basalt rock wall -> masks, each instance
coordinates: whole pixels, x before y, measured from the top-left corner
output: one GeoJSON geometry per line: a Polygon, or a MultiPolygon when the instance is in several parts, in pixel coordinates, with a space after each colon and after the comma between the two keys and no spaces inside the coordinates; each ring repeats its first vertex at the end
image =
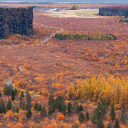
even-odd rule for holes
{"type": "Polygon", "coordinates": [[[29,36],[33,34],[33,9],[32,7],[22,8],[12,8],[4,7],[0,7],[0,39],[6,38],[8,35],[17,34],[25,35],[29,36]]]}
{"type": "Polygon", "coordinates": [[[124,7],[117,7],[113,6],[115,7],[107,7],[99,8],[99,15],[104,16],[123,16],[128,17],[128,6],[124,7]]]}

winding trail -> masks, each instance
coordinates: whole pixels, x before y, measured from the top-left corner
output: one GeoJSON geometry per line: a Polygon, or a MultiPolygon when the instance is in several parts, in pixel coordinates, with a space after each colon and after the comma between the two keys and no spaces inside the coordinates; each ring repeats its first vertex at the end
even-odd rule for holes
{"type": "MultiPolygon", "coordinates": [[[[50,29],[53,28],[51,29],[58,30],[57,31],[53,33],[41,42],[41,44],[45,43],[47,41],[51,38],[55,36],[55,34],[56,34],[63,31],[64,30],[60,30],[56,29],[58,28],[54,28],[52,27],[39,24],[33,23],[33,25],[41,26],[46,27],[50,29]]],[[[8,87],[9,85],[12,89],[16,89],[15,88],[12,83],[13,78],[10,78],[6,83],[8,87]]],[[[13,47],[21,47],[19,46],[1,46],[0,48],[13,47]]],[[[19,67],[19,69],[22,73],[24,69],[23,69],[19,67]]]]}

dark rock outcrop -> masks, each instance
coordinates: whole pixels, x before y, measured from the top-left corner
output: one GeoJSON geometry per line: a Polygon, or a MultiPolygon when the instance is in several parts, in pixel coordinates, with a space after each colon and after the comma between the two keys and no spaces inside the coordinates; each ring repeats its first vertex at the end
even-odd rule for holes
{"type": "Polygon", "coordinates": [[[99,15],[104,16],[123,16],[128,17],[128,6],[113,6],[109,7],[105,7],[99,8],[99,15]]]}
{"type": "Polygon", "coordinates": [[[6,38],[8,35],[17,34],[25,35],[29,36],[33,34],[33,9],[32,7],[22,8],[16,8],[10,7],[12,8],[6,7],[0,7],[0,39],[6,38]]]}

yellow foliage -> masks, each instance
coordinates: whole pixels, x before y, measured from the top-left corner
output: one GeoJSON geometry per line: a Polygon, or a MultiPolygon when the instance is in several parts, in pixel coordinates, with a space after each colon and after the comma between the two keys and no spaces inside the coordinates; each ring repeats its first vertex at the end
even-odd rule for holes
{"type": "Polygon", "coordinates": [[[41,77],[38,77],[34,78],[37,82],[41,83],[43,79],[41,77]]]}
{"type": "Polygon", "coordinates": [[[26,69],[31,69],[32,67],[33,66],[27,63],[24,64],[24,65],[26,69]]]}
{"type": "Polygon", "coordinates": [[[40,92],[41,92],[41,95],[46,96],[50,95],[49,94],[48,90],[46,88],[42,88],[40,92]]]}
{"type": "Polygon", "coordinates": [[[19,118],[18,122],[21,123],[23,123],[23,118],[19,117],[19,118]]]}
{"type": "Polygon", "coordinates": [[[33,122],[30,123],[31,128],[35,128],[35,123],[33,122]]]}
{"type": "Polygon", "coordinates": [[[12,111],[13,110],[8,110],[4,116],[5,118],[9,118],[11,115],[13,118],[14,114],[12,111]]]}

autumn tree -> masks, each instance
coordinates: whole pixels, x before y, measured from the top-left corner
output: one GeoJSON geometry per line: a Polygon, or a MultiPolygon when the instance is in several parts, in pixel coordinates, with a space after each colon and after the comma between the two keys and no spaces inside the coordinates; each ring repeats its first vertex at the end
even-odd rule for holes
{"type": "Polygon", "coordinates": [[[0,98],[1,96],[1,90],[0,92],[0,98]]]}
{"type": "Polygon", "coordinates": [[[43,118],[47,116],[47,112],[44,106],[41,108],[40,116],[43,118]]]}
{"type": "Polygon", "coordinates": [[[11,110],[12,108],[12,104],[10,99],[9,98],[7,105],[6,106],[7,110],[11,110]]]}
{"type": "Polygon", "coordinates": [[[111,108],[110,117],[112,121],[112,123],[115,119],[116,114],[115,111],[113,104],[112,104],[111,108]]]}

